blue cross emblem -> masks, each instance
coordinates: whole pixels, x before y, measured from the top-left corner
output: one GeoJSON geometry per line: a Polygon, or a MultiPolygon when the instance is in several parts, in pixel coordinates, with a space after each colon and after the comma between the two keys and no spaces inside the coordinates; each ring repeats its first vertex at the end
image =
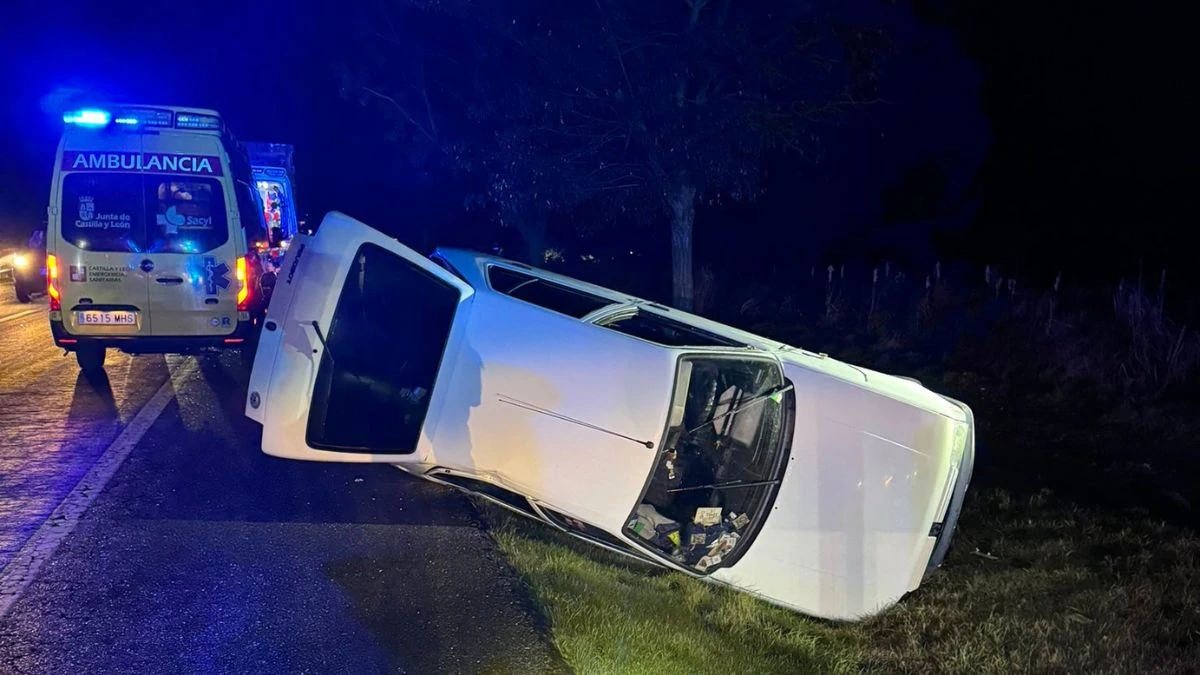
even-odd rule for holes
{"type": "Polygon", "coordinates": [[[230,285],[229,273],[231,268],[223,261],[218,263],[214,257],[205,257],[204,260],[206,294],[211,295],[218,295],[218,289],[223,290],[227,289],[230,285]]]}

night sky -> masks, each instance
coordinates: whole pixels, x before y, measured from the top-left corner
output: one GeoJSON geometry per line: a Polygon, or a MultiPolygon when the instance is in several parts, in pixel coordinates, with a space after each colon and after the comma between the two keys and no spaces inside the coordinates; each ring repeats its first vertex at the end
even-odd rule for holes
{"type": "MultiPolygon", "coordinates": [[[[1181,18],[1144,9],[1109,10],[1093,3],[1043,2],[891,2],[857,0],[885,18],[915,12],[922,20],[890,23],[898,53],[884,72],[884,92],[891,103],[864,112],[827,136],[827,157],[819,166],[780,164],[761,202],[699,214],[698,254],[716,251],[804,264],[831,257],[892,256],[922,262],[935,258],[1005,263],[1022,274],[1045,277],[1057,269],[1110,282],[1143,262],[1148,268],[1189,263],[1191,254],[1174,244],[1192,217],[1190,181],[1197,175],[1195,119],[1181,18]],[[948,232],[931,234],[939,249],[927,245],[931,219],[948,232]],[[730,237],[730,226],[754,236],[730,237]],[[764,236],[780,243],[764,248],[764,236]]],[[[307,10],[284,3],[87,3],[68,1],[6,7],[0,38],[0,190],[3,228],[43,217],[54,148],[61,125],[55,95],[71,89],[138,103],[166,103],[217,108],[242,140],[294,142],[303,208],[314,219],[334,207],[367,220],[422,248],[442,243],[483,245],[499,237],[462,208],[461,187],[441,176],[414,172],[400,147],[381,142],[382,128],[367,111],[340,98],[333,62],[347,33],[335,9],[307,10]]],[[[562,222],[550,238],[568,245],[562,222]]]]}

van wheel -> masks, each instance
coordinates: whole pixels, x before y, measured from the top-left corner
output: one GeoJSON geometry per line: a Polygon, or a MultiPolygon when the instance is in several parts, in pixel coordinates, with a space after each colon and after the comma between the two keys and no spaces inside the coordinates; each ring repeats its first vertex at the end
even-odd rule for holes
{"type": "Polygon", "coordinates": [[[76,358],[80,368],[85,371],[91,371],[98,370],[103,368],[107,352],[106,348],[93,345],[85,345],[80,347],[75,351],[76,358]]]}

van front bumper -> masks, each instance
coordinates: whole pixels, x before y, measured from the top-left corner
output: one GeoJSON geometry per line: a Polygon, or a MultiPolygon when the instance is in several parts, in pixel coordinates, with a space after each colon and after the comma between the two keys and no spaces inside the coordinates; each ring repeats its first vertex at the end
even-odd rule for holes
{"type": "Polygon", "coordinates": [[[27,270],[19,269],[13,271],[13,281],[15,286],[20,290],[28,293],[41,292],[45,290],[46,284],[45,276],[38,273],[38,270],[27,270]]]}
{"type": "Polygon", "coordinates": [[[91,336],[76,335],[67,332],[62,321],[52,319],[50,323],[52,335],[57,346],[67,351],[75,351],[84,346],[98,346],[108,348],[114,348],[129,354],[189,354],[215,350],[238,349],[251,343],[256,331],[255,321],[239,321],[234,331],[230,334],[214,336],[91,336]]]}

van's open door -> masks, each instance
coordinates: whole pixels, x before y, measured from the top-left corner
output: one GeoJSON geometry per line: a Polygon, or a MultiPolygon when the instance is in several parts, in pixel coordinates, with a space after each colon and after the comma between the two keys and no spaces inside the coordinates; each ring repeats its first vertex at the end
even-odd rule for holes
{"type": "Polygon", "coordinates": [[[343,214],[329,213],[314,236],[296,238],[284,259],[264,323],[250,381],[246,414],[263,425],[262,450],[269,455],[314,461],[394,463],[412,461],[436,387],[443,359],[455,322],[473,293],[470,286],[432,261],[374,229],[343,214]]]}

